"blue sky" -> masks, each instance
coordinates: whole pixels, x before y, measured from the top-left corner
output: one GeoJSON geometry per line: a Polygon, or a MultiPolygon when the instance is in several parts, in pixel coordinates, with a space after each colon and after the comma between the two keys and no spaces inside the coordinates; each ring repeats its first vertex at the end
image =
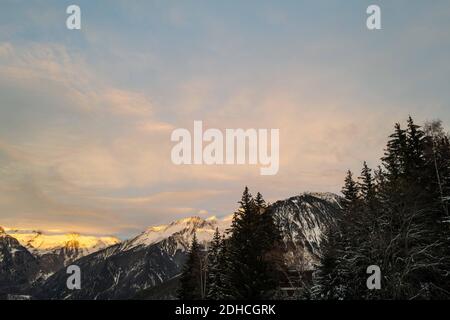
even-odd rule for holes
{"type": "Polygon", "coordinates": [[[445,1],[57,1],[2,1],[0,13],[0,224],[9,227],[52,229],[127,237],[149,226],[192,215],[224,215],[233,211],[244,184],[272,201],[308,190],[339,192],[346,169],[359,170],[363,159],[376,166],[394,122],[405,120],[410,113],[419,123],[439,117],[448,128],[450,124],[450,3],[445,1]],[[192,128],[193,120],[202,120],[208,128],[280,128],[280,172],[274,177],[260,177],[258,167],[174,166],[170,160],[170,133],[176,127],[192,128]],[[82,8],[82,31],[70,31],[65,28],[66,7],[74,2],[82,8]],[[365,25],[368,4],[379,4],[382,10],[382,31],[368,31],[365,25]]]}

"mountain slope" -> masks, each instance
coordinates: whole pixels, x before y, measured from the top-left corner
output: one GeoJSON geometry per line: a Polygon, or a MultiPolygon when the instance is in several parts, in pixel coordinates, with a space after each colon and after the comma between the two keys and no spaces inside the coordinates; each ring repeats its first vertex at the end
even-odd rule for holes
{"type": "Polygon", "coordinates": [[[5,233],[3,228],[0,227],[0,297],[3,297],[7,294],[20,294],[28,289],[31,283],[35,280],[39,273],[39,266],[35,257],[14,238],[5,233]]]}
{"type": "Polygon", "coordinates": [[[320,253],[320,246],[323,234],[330,225],[341,212],[340,197],[331,193],[306,193],[288,199],[275,202],[269,209],[273,217],[281,232],[285,246],[286,254],[285,253],[286,262],[289,267],[300,271],[313,270],[319,261],[320,253]]]}
{"type": "Polygon", "coordinates": [[[33,254],[37,259],[41,273],[41,277],[45,279],[52,274],[80,258],[102,249],[120,242],[117,238],[111,237],[100,237],[81,235],[76,233],[62,234],[47,234],[40,231],[8,230],[8,235],[18,240],[21,245],[27,248],[29,252],[33,254]]]}

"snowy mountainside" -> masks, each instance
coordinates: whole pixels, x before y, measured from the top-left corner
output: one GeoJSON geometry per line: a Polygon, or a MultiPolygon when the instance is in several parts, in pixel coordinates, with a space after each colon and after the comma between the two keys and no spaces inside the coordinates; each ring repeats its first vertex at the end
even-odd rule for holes
{"type": "Polygon", "coordinates": [[[120,242],[116,237],[100,237],[83,235],[76,233],[61,234],[55,233],[46,233],[39,231],[18,230],[8,229],[7,234],[14,238],[31,253],[36,257],[39,263],[41,271],[41,277],[46,278],[55,272],[68,265],[74,261],[82,257],[102,249],[120,242]]]}
{"type": "Polygon", "coordinates": [[[0,299],[7,294],[19,294],[27,290],[29,286],[36,278],[39,272],[39,266],[35,257],[23,246],[17,240],[6,233],[2,227],[0,227],[0,299]]]}
{"type": "Polygon", "coordinates": [[[41,298],[66,299],[126,299],[132,297],[138,292],[161,284],[178,275],[184,264],[189,246],[195,233],[199,241],[204,244],[211,240],[214,232],[217,227],[222,231],[228,226],[229,219],[220,220],[215,218],[203,219],[199,217],[192,217],[179,220],[166,225],[154,226],[149,228],[138,236],[114,245],[77,260],[73,263],[80,267],[83,273],[83,282],[89,284],[74,292],[67,290],[65,283],[67,276],[64,270],[59,271],[48,279],[41,288],[37,290],[36,295],[41,298]]]}
{"type": "Polygon", "coordinates": [[[288,265],[291,269],[306,270],[313,270],[319,261],[320,255],[320,246],[324,233],[330,225],[334,223],[336,217],[338,217],[341,211],[341,198],[335,194],[331,193],[303,193],[303,194],[275,202],[269,209],[276,223],[280,229],[286,249],[285,259],[288,265]]]}
{"type": "Polygon", "coordinates": [[[178,246],[177,249],[186,250],[189,248],[194,232],[196,233],[197,240],[201,243],[206,243],[211,240],[216,228],[223,232],[228,225],[224,224],[223,221],[213,217],[207,219],[203,219],[199,217],[190,217],[175,221],[169,224],[149,227],[148,229],[136,237],[123,243],[122,250],[128,250],[135,247],[142,246],[148,246],[165,240],[171,237],[176,238],[178,246]]]}

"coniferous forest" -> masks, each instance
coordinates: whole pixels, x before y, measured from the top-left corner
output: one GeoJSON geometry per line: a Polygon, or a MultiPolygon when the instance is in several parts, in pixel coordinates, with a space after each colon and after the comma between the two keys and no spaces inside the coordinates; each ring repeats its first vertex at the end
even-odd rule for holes
{"type": "MultiPolygon", "coordinates": [[[[419,127],[410,116],[405,127],[397,123],[389,138],[379,166],[371,169],[365,161],[359,174],[348,171],[343,183],[340,213],[328,229],[322,240],[320,262],[309,281],[303,281],[304,277],[299,275],[300,289],[295,299],[450,299],[450,218],[449,214],[450,188],[450,140],[440,121],[431,121],[419,127]],[[381,277],[379,287],[368,290],[368,266],[374,266],[379,269],[381,277]]],[[[280,230],[270,214],[270,207],[259,193],[254,198],[246,187],[230,228],[222,236],[217,229],[211,243],[206,247],[201,247],[194,236],[187,262],[182,273],[178,294],[180,299],[278,299],[281,285],[287,280],[280,230]]]]}

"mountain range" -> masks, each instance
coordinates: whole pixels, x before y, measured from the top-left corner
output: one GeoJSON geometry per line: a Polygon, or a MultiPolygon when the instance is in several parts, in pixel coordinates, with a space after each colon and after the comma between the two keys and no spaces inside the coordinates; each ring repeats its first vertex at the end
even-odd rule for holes
{"type": "MultiPolygon", "coordinates": [[[[24,232],[0,229],[0,297],[7,294],[28,295],[36,299],[127,299],[136,298],[169,299],[175,298],[175,290],[178,276],[182,270],[194,232],[200,243],[207,246],[216,228],[224,234],[232,222],[232,215],[220,219],[213,217],[205,219],[198,217],[185,218],[168,224],[150,227],[135,237],[122,242],[112,237],[91,237],[74,234],[66,235],[47,235],[40,232],[24,232]],[[73,263],[81,268],[82,290],[69,290],[66,285],[67,275],[65,267],[73,263]]],[[[277,201],[269,206],[269,211],[281,232],[285,249],[285,261],[289,268],[300,271],[314,270],[320,257],[320,247],[323,233],[340,213],[340,197],[331,193],[305,193],[288,199],[277,201]]]]}
{"type": "Polygon", "coordinates": [[[61,234],[57,233],[46,234],[40,231],[16,230],[12,229],[7,231],[8,235],[18,240],[20,244],[36,257],[40,267],[40,278],[46,279],[50,275],[80,258],[107,247],[120,242],[120,240],[114,237],[99,237],[83,235],[76,233],[61,234]]]}

